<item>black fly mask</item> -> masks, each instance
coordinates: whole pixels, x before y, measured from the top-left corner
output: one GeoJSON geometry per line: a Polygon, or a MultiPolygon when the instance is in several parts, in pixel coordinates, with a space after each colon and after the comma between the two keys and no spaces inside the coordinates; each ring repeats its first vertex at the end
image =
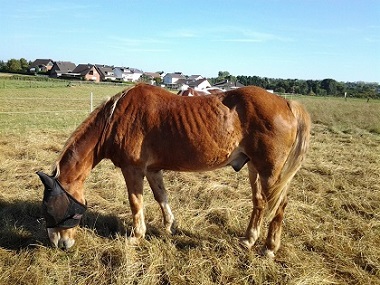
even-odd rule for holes
{"type": "Polygon", "coordinates": [[[58,180],[41,172],[37,172],[37,173],[45,187],[42,206],[42,212],[45,219],[47,228],[54,228],[58,227],[63,228],[72,228],[78,225],[84,213],[87,209],[87,206],[81,203],[64,190],[62,186],[58,180]]]}

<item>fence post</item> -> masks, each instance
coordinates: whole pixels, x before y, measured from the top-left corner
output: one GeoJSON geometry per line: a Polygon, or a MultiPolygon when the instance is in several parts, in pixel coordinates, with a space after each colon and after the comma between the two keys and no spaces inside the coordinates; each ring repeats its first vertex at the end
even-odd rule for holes
{"type": "Polygon", "coordinates": [[[90,112],[94,111],[93,110],[93,92],[91,92],[90,95],[90,112]]]}

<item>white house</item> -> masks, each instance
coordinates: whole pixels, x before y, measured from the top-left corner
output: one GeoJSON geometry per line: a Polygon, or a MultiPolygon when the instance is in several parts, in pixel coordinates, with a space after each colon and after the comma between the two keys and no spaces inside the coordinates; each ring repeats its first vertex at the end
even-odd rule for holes
{"type": "Polygon", "coordinates": [[[192,75],[187,78],[194,81],[200,80],[205,78],[204,77],[200,75],[192,75]]]}
{"type": "Polygon", "coordinates": [[[143,74],[143,71],[140,70],[135,68],[123,67],[115,67],[113,71],[116,78],[117,79],[124,81],[130,82],[134,82],[138,81],[143,74]]]}
{"type": "Polygon", "coordinates": [[[184,89],[185,90],[189,87],[190,87],[196,90],[204,90],[211,87],[211,85],[207,79],[203,78],[201,79],[196,80],[186,79],[179,79],[176,84],[178,88],[184,89]]]}
{"type": "Polygon", "coordinates": [[[163,82],[166,86],[171,87],[175,87],[178,83],[178,81],[182,79],[186,79],[186,77],[181,73],[183,72],[177,72],[173,73],[167,73],[163,78],[163,82]]]}
{"type": "Polygon", "coordinates": [[[203,78],[196,80],[188,84],[189,86],[194,88],[196,90],[204,90],[211,87],[211,85],[207,79],[203,78]]]}

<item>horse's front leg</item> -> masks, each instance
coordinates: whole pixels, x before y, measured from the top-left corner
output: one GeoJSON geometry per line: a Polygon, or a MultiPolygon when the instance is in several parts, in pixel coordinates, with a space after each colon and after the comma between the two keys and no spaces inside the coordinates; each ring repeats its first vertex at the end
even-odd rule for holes
{"type": "Polygon", "coordinates": [[[143,185],[144,173],[142,169],[131,167],[126,167],[121,170],[125,179],[127,187],[129,200],[132,213],[133,221],[133,226],[132,237],[137,238],[144,238],[146,231],[146,227],[144,219],[143,206],[143,185]]]}
{"type": "Polygon", "coordinates": [[[147,179],[152,190],[156,201],[158,202],[162,210],[164,226],[167,232],[173,234],[175,230],[175,220],[170,207],[168,201],[167,193],[164,185],[162,171],[153,172],[149,171],[146,174],[147,179]]]}

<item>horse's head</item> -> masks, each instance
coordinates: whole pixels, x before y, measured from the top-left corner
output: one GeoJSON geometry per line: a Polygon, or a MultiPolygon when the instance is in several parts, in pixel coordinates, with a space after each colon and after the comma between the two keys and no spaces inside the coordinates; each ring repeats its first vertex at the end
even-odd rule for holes
{"type": "Polygon", "coordinates": [[[37,173],[45,187],[44,192],[42,206],[42,212],[44,217],[49,238],[52,245],[63,249],[67,249],[74,245],[75,242],[74,238],[75,228],[79,224],[82,217],[87,208],[86,206],[78,201],[68,193],[67,193],[58,180],[41,172],[37,172],[37,173]]]}

